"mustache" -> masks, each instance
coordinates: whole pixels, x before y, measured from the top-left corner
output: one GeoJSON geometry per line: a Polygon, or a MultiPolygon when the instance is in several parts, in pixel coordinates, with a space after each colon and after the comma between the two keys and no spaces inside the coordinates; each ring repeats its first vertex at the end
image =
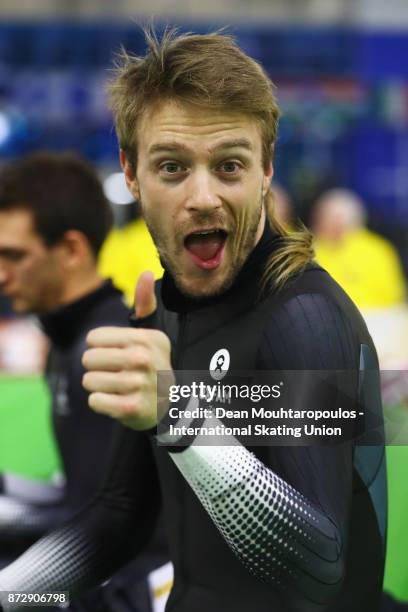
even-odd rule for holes
{"type": "Polygon", "coordinates": [[[177,237],[183,238],[193,231],[198,231],[202,228],[205,229],[209,227],[215,227],[229,231],[227,219],[225,215],[218,213],[199,213],[191,217],[186,221],[178,226],[177,231],[177,237]]]}

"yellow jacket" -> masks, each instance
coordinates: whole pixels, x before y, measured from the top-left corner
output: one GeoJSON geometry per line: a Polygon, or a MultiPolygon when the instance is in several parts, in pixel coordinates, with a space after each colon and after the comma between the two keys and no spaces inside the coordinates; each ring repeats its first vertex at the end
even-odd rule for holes
{"type": "Polygon", "coordinates": [[[131,222],[122,228],[116,228],[111,231],[102,247],[99,257],[98,268],[102,276],[112,278],[115,285],[124,292],[129,306],[133,304],[135,285],[140,274],[144,271],[149,270],[153,272],[157,280],[163,273],[158,254],[147,227],[141,218],[131,222]]]}
{"type": "Polygon", "coordinates": [[[404,302],[405,296],[405,281],[397,252],[388,241],[365,228],[360,228],[345,236],[340,243],[334,245],[326,241],[316,239],[315,244],[316,258],[319,264],[329,272],[348,294],[359,308],[377,308],[393,306],[404,302]]]}

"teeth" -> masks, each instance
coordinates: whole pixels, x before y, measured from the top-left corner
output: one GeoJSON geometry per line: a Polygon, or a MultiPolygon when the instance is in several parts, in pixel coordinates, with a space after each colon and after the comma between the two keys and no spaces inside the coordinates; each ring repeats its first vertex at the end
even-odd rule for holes
{"type": "Polygon", "coordinates": [[[216,233],[221,230],[206,230],[208,231],[203,231],[195,232],[196,235],[207,235],[212,233],[216,233]]]}

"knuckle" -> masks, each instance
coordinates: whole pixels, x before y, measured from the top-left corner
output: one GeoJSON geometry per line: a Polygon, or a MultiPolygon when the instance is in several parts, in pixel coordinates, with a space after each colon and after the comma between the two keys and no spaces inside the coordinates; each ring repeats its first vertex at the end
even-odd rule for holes
{"type": "Polygon", "coordinates": [[[137,339],[138,344],[144,345],[148,345],[150,341],[151,337],[151,332],[152,330],[140,328],[138,329],[134,329],[135,335],[136,341],[137,339]]]}
{"type": "Polygon", "coordinates": [[[134,369],[142,370],[148,368],[148,351],[140,347],[136,349],[132,349],[128,351],[127,359],[128,369],[134,369]]]}
{"type": "Polygon", "coordinates": [[[132,392],[136,387],[137,389],[137,378],[133,376],[129,376],[129,372],[121,372],[118,381],[120,389],[123,393],[128,393],[132,392]]]}
{"type": "Polygon", "coordinates": [[[138,328],[127,328],[126,331],[127,338],[127,342],[128,346],[134,346],[132,347],[138,346],[146,342],[145,330],[138,328]]]}
{"type": "Polygon", "coordinates": [[[123,417],[135,416],[137,412],[137,402],[136,402],[134,397],[130,396],[127,396],[123,398],[121,405],[121,412],[123,417]]]}

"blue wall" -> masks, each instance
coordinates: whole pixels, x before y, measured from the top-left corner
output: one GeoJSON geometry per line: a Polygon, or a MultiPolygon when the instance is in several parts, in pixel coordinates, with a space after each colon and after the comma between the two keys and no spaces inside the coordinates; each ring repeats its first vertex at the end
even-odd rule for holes
{"type": "MultiPolygon", "coordinates": [[[[403,171],[405,149],[408,155],[408,33],[335,29],[270,28],[253,29],[229,28],[247,52],[260,60],[278,86],[278,93],[284,113],[277,151],[276,166],[278,179],[292,189],[300,207],[306,210],[315,193],[326,186],[341,184],[356,190],[365,198],[375,221],[391,224],[408,223],[408,203],[405,199],[403,171]]],[[[131,23],[113,25],[108,23],[84,24],[50,22],[37,24],[22,23],[0,24],[0,111],[9,123],[9,136],[0,141],[0,157],[5,159],[43,148],[77,150],[99,164],[116,163],[117,145],[103,95],[104,85],[113,56],[122,43],[130,52],[143,52],[143,37],[137,26],[131,23]]],[[[188,26],[189,30],[206,31],[210,28],[188,26]]]]}

